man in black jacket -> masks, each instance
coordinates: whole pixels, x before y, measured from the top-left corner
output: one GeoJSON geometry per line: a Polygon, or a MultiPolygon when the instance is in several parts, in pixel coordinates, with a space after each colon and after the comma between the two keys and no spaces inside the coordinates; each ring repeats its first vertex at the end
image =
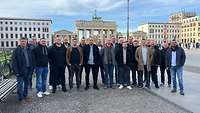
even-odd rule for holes
{"type": "Polygon", "coordinates": [[[151,73],[150,73],[152,80],[154,83],[156,88],[159,88],[158,84],[158,80],[157,73],[158,67],[160,63],[160,51],[158,46],[156,45],[154,40],[151,40],[151,45],[152,53],[153,57],[151,67],[151,73]]]}
{"type": "Polygon", "coordinates": [[[160,61],[160,65],[161,79],[161,85],[159,86],[164,86],[165,82],[165,71],[166,69],[168,80],[168,86],[171,87],[171,76],[170,69],[166,67],[165,63],[166,61],[166,54],[169,48],[168,45],[169,44],[165,41],[163,44],[161,52],[160,61]]]}
{"type": "Polygon", "coordinates": [[[89,44],[85,46],[84,57],[84,62],[86,74],[85,78],[86,80],[86,85],[85,90],[88,90],[89,88],[89,79],[90,69],[92,69],[93,80],[94,84],[93,88],[99,90],[98,85],[97,87],[98,74],[99,66],[99,62],[100,56],[98,47],[95,45],[92,38],[89,39],[89,44]]]}
{"type": "Polygon", "coordinates": [[[44,96],[42,95],[48,95],[51,93],[47,92],[46,87],[46,83],[48,72],[48,50],[46,44],[46,39],[42,38],[41,38],[39,43],[38,46],[35,47],[32,52],[33,52],[33,57],[35,62],[36,81],[37,97],[41,98],[42,97],[44,96]]]}
{"type": "Polygon", "coordinates": [[[20,45],[13,51],[12,60],[12,67],[15,74],[17,78],[17,90],[18,100],[20,101],[27,97],[28,95],[28,90],[29,80],[31,75],[31,71],[34,66],[34,62],[33,61],[31,49],[27,46],[27,43],[28,39],[26,38],[20,38],[20,45]]]}
{"type": "Polygon", "coordinates": [[[131,53],[129,49],[127,47],[127,43],[125,39],[123,39],[123,42],[122,47],[118,48],[115,58],[116,58],[116,61],[119,68],[119,85],[120,83],[119,89],[121,89],[125,86],[129,89],[131,90],[132,88],[130,85],[130,67],[131,61],[130,63],[131,57],[131,53]]]}
{"type": "Polygon", "coordinates": [[[66,48],[61,42],[61,37],[56,37],[55,39],[55,43],[49,50],[49,59],[52,65],[53,76],[52,79],[53,90],[52,93],[55,93],[56,91],[56,87],[60,82],[62,86],[62,91],[65,92],[67,91],[65,81],[65,69],[67,64],[66,59],[66,48]]]}

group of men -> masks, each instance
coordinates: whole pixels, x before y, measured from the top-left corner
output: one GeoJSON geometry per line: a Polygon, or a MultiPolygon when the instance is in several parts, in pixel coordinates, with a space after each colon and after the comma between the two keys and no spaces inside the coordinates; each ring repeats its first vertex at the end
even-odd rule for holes
{"type": "Polygon", "coordinates": [[[91,84],[89,79],[90,75],[90,70],[92,70],[93,84],[93,89],[99,90],[98,81],[98,73],[100,68],[102,83],[105,89],[114,88],[113,84],[117,85],[120,90],[125,87],[131,90],[133,87],[137,87],[141,88],[145,87],[150,89],[150,84],[151,79],[156,88],[159,88],[157,70],[160,65],[161,77],[161,86],[165,85],[165,70],[167,71],[168,79],[168,86],[171,86],[171,78],[173,82],[173,87],[171,92],[176,92],[177,90],[176,75],[178,79],[180,90],[180,94],[184,96],[183,79],[183,68],[186,58],[184,50],[178,46],[176,40],[172,40],[170,44],[166,41],[163,41],[162,46],[162,50],[158,47],[154,40],[150,40],[142,39],[140,45],[138,40],[131,37],[127,40],[124,38],[120,38],[117,44],[115,37],[105,39],[105,44],[95,44],[93,38],[89,38],[87,44],[84,38],[83,38],[78,46],[78,39],[73,37],[70,44],[67,39],[69,38],[65,37],[62,42],[62,37],[55,37],[53,45],[47,48],[46,39],[42,37],[36,44],[28,43],[28,38],[20,38],[20,43],[18,47],[13,51],[12,62],[12,67],[14,71],[17,78],[17,88],[18,100],[24,100],[28,95],[28,87],[32,87],[32,78],[33,70],[36,74],[36,81],[37,97],[42,97],[51,94],[46,90],[47,84],[47,77],[49,74],[49,86],[52,86],[52,93],[56,93],[57,88],[58,84],[62,86],[62,91],[67,92],[65,74],[66,76],[66,67],[68,71],[69,88],[72,89],[74,85],[73,79],[75,74],[76,80],[76,86],[78,90],[81,88],[83,72],[83,68],[85,71],[85,90],[89,89],[91,84]],[[132,77],[132,82],[130,78],[130,77],[132,77]]]}

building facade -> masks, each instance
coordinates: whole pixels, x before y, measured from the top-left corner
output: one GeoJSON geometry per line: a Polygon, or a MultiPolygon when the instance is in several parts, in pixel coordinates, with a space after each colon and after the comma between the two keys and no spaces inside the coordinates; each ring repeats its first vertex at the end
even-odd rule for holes
{"type": "Polygon", "coordinates": [[[104,38],[115,36],[116,38],[117,30],[117,25],[115,21],[104,21],[100,19],[92,18],[94,19],[90,21],[84,20],[77,20],[75,23],[76,29],[76,33],[80,41],[81,38],[88,38],[90,37],[95,38],[102,41],[103,42],[104,42],[104,38]]]}
{"type": "Polygon", "coordinates": [[[200,42],[200,16],[194,16],[196,17],[192,17],[184,19],[183,20],[181,33],[181,37],[180,40],[183,44],[187,45],[185,44],[189,44],[193,43],[195,46],[195,44],[200,42]]]}
{"type": "Polygon", "coordinates": [[[138,27],[138,31],[141,31],[146,33],[148,38],[151,39],[153,39],[157,41],[157,43],[162,43],[163,40],[167,40],[169,41],[175,38],[178,39],[180,38],[181,30],[181,24],[179,23],[147,23],[143,24],[139,26],[138,27]]]}
{"type": "Polygon", "coordinates": [[[194,12],[186,12],[182,11],[180,12],[174,13],[169,16],[169,23],[183,23],[183,19],[184,19],[196,16],[196,13],[194,12]]]}
{"type": "Polygon", "coordinates": [[[18,42],[20,38],[21,37],[25,37],[31,40],[32,37],[34,37],[38,39],[43,38],[43,37],[47,39],[47,44],[50,45],[51,45],[52,39],[52,29],[51,31],[52,20],[46,19],[34,19],[16,18],[0,18],[0,48],[3,49],[9,49],[16,48],[17,44],[18,46],[18,42]]]}
{"type": "Polygon", "coordinates": [[[66,30],[60,30],[55,32],[54,33],[54,37],[58,37],[58,36],[63,38],[66,37],[67,37],[69,42],[71,43],[71,39],[73,38],[77,38],[77,34],[74,33],[70,31],[66,30]]]}

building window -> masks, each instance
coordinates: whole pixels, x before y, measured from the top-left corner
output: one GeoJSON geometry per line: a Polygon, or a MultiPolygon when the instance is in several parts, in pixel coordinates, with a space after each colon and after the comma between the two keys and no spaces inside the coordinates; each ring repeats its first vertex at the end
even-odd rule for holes
{"type": "Polygon", "coordinates": [[[47,34],[46,38],[49,38],[49,34],[47,34]]]}
{"type": "Polygon", "coordinates": [[[13,29],[14,28],[10,27],[10,31],[13,31],[13,29]]]}
{"type": "Polygon", "coordinates": [[[44,25],[44,23],[41,24],[44,25]]]}
{"type": "Polygon", "coordinates": [[[32,38],[32,34],[29,34],[29,38],[32,38]]]}
{"type": "Polygon", "coordinates": [[[8,27],[7,28],[6,26],[5,31],[8,31],[8,27]]]}
{"type": "Polygon", "coordinates": [[[40,31],[40,28],[38,28],[38,31],[40,31]]]}
{"type": "Polygon", "coordinates": [[[24,25],[28,24],[26,23],[28,22],[24,22],[24,25]]]}
{"type": "Polygon", "coordinates": [[[4,34],[2,32],[1,37],[1,39],[4,38],[4,34]]]}
{"type": "Polygon", "coordinates": [[[39,21],[37,24],[40,25],[39,21]]]}
{"type": "Polygon", "coordinates": [[[18,34],[15,34],[15,38],[17,39],[18,38],[18,34]]]}
{"type": "Polygon", "coordinates": [[[20,34],[20,38],[24,37],[23,36],[23,34],[20,34]]]}
{"type": "Polygon", "coordinates": [[[3,31],[3,27],[0,27],[0,31],[3,31]]]}
{"type": "Polygon", "coordinates": [[[27,28],[25,26],[24,31],[27,31],[27,28]]]}
{"type": "Polygon", "coordinates": [[[37,23],[33,22],[33,26],[34,25],[37,23]]]}
{"type": "Polygon", "coordinates": [[[42,38],[45,38],[45,34],[42,34],[42,38]]]}
{"type": "Polygon", "coordinates": [[[15,42],[11,41],[11,47],[14,47],[14,43],[15,42]]]}
{"type": "Polygon", "coordinates": [[[28,38],[26,33],[24,36],[26,38],[28,38]]]}
{"type": "Polygon", "coordinates": [[[11,25],[14,23],[10,22],[11,25]]]}
{"type": "Polygon", "coordinates": [[[40,38],[40,34],[38,34],[38,38],[40,38]]]}
{"type": "Polygon", "coordinates": [[[6,41],[6,47],[9,47],[9,43],[10,42],[6,41]]]}
{"type": "Polygon", "coordinates": [[[3,24],[2,20],[1,22],[0,20],[0,24],[3,24]]]}
{"type": "Polygon", "coordinates": [[[10,34],[10,37],[13,38],[13,34],[10,34]]]}
{"type": "Polygon", "coordinates": [[[19,28],[15,27],[15,31],[18,31],[18,29],[19,28]]]}
{"type": "Polygon", "coordinates": [[[16,44],[17,47],[18,45],[18,41],[17,40],[15,44],[16,44]]]}
{"type": "Polygon", "coordinates": [[[49,23],[46,23],[46,25],[49,25],[49,23]]]}
{"type": "Polygon", "coordinates": [[[29,32],[30,31],[33,29],[29,28],[29,32]]]}
{"type": "Polygon", "coordinates": [[[47,32],[49,32],[49,28],[47,28],[47,32]]]}
{"type": "Polygon", "coordinates": [[[19,22],[20,25],[22,25],[22,22],[19,22]]]}
{"type": "Polygon", "coordinates": [[[22,31],[22,27],[20,27],[20,31],[22,31]]]}
{"type": "Polygon", "coordinates": [[[33,28],[33,31],[36,31],[36,28],[33,28]]]}
{"type": "Polygon", "coordinates": [[[8,22],[5,22],[5,24],[8,24],[8,22]]]}
{"type": "Polygon", "coordinates": [[[17,25],[17,22],[16,22],[13,24],[17,25]]]}
{"type": "Polygon", "coordinates": [[[1,41],[1,47],[4,47],[4,41],[1,41]]]}
{"type": "Polygon", "coordinates": [[[8,34],[6,34],[6,38],[9,38],[8,34]]]}

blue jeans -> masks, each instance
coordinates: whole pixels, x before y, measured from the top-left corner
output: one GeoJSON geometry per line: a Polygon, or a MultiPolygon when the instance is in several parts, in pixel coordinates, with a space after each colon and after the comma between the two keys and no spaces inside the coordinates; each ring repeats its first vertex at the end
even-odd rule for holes
{"type": "Polygon", "coordinates": [[[45,92],[46,90],[46,84],[48,71],[48,67],[36,67],[36,86],[37,92],[45,92]]]}
{"type": "Polygon", "coordinates": [[[171,67],[170,70],[172,78],[173,84],[173,89],[177,89],[177,85],[176,76],[177,74],[179,85],[180,91],[183,91],[184,90],[183,85],[183,67],[171,67]]]}
{"type": "Polygon", "coordinates": [[[24,75],[21,75],[17,76],[17,96],[18,100],[21,100],[27,97],[28,95],[28,89],[29,81],[31,74],[31,68],[26,68],[24,75]]]}
{"type": "Polygon", "coordinates": [[[104,75],[105,81],[105,85],[106,83],[107,87],[112,87],[113,81],[113,75],[114,65],[112,64],[104,64],[105,76],[104,75]]]}

